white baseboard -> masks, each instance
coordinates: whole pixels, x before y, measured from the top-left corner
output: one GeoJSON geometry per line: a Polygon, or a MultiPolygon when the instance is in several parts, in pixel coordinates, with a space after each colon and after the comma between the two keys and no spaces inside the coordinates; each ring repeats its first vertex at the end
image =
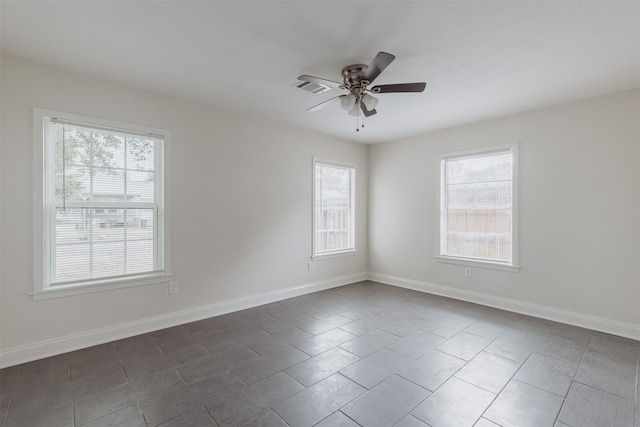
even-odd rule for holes
{"type": "Polygon", "coordinates": [[[532,316],[591,329],[633,339],[640,340],[640,326],[519,301],[472,292],[424,282],[376,273],[358,273],[280,290],[240,298],[153,317],[100,329],[7,349],[0,352],[0,368],[3,368],[100,344],[186,323],[204,319],[316,292],[364,280],[370,280],[386,284],[457,299],[532,316]]]}
{"type": "Polygon", "coordinates": [[[240,298],[149,318],[82,333],[39,342],[28,345],[6,349],[0,352],[0,368],[7,367],[96,345],[153,331],[229,313],[315,292],[333,288],[367,279],[367,273],[358,273],[275,291],[240,298]]]}
{"type": "Polygon", "coordinates": [[[628,324],[607,319],[534,304],[462,290],[430,283],[376,273],[368,273],[368,279],[377,282],[438,295],[488,306],[527,315],[599,331],[633,339],[640,340],[640,325],[628,324]]]}

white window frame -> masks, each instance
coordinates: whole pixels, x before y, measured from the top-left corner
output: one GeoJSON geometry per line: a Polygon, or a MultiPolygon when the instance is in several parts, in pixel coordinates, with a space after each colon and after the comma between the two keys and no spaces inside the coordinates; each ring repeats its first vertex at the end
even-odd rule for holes
{"type": "Polygon", "coordinates": [[[515,143],[472,149],[454,152],[443,153],[438,156],[438,164],[436,169],[438,173],[438,196],[437,237],[436,260],[439,262],[464,266],[499,270],[513,272],[518,272],[520,268],[518,261],[518,186],[518,159],[519,143],[515,143]],[[444,207],[446,200],[445,185],[445,164],[446,160],[460,157],[481,156],[509,150],[513,153],[512,174],[512,201],[511,246],[512,250],[510,263],[487,260],[478,258],[456,257],[442,253],[442,228],[445,223],[445,216],[446,212],[444,207]]]}
{"type": "Polygon", "coordinates": [[[319,158],[314,157],[312,161],[312,237],[311,260],[324,259],[343,256],[353,255],[357,253],[356,242],[356,183],[357,167],[355,164],[319,158]],[[349,169],[351,173],[350,198],[351,214],[350,219],[351,243],[350,248],[316,253],[316,230],[317,226],[316,221],[316,166],[318,164],[345,169],[349,169]]]}
{"type": "Polygon", "coordinates": [[[33,290],[30,294],[34,301],[129,287],[156,284],[167,284],[172,277],[171,262],[171,237],[170,226],[171,222],[170,165],[170,132],[166,130],[136,125],[40,108],[33,108],[33,171],[34,179],[33,204],[34,232],[33,239],[34,255],[33,274],[33,290]],[[164,140],[162,153],[156,159],[161,161],[162,175],[162,203],[163,215],[159,215],[160,220],[157,227],[162,230],[157,240],[162,259],[162,269],[154,272],[112,278],[84,280],[51,286],[49,279],[47,257],[49,252],[50,226],[48,219],[50,211],[46,188],[49,164],[47,154],[44,120],[53,117],[65,121],[101,128],[134,133],[143,133],[161,136],[164,140]]]}

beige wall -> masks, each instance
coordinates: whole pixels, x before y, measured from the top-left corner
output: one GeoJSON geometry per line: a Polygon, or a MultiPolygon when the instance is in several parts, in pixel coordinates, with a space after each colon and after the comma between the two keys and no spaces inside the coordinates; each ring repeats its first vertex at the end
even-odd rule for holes
{"type": "Polygon", "coordinates": [[[597,327],[640,337],[640,90],[617,94],[558,106],[372,146],[369,153],[370,181],[369,231],[370,269],[373,278],[480,301],[490,304],[597,327]],[[437,157],[440,153],[520,142],[519,231],[519,263],[522,267],[518,273],[473,268],[473,278],[464,278],[464,267],[436,262],[438,200],[437,193],[439,167],[437,157]]]}
{"type": "Polygon", "coordinates": [[[190,318],[206,312],[189,312],[204,306],[210,307],[209,313],[225,309],[224,302],[240,300],[250,305],[256,295],[270,294],[274,299],[280,291],[311,284],[329,285],[358,276],[364,277],[367,270],[367,147],[362,145],[258,119],[207,108],[82,75],[71,73],[4,56],[1,63],[2,165],[1,325],[0,350],[4,352],[36,346],[30,354],[40,351],[57,351],[117,335],[190,318]],[[31,296],[33,271],[32,192],[32,107],[39,107],[164,129],[171,131],[172,201],[172,263],[179,290],[178,295],[168,296],[167,286],[153,285],[33,302],[31,296]],[[307,264],[311,251],[312,156],[357,164],[358,255],[317,261],[312,272],[307,270],[307,264]],[[58,346],[45,344],[62,338],[64,342],[58,346]],[[113,330],[118,324],[130,327],[113,330]]]}

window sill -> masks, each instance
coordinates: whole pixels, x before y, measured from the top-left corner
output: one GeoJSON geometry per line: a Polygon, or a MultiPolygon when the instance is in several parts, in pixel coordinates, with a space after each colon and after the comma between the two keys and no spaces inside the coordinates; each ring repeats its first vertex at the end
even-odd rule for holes
{"type": "Polygon", "coordinates": [[[513,272],[518,272],[521,266],[485,261],[459,258],[440,256],[435,256],[437,262],[451,264],[460,265],[469,267],[480,268],[504,271],[513,272]]]}
{"type": "Polygon", "coordinates": [[[313,261],[320,260],[335,258],[347,256],[357,255],[358,251],[354,249],[350,249],[350,250],[331,252],[322,254],[314,255],[311,258],[313,261]]]}
{"type": "Polygon", "coordinates": [[[166,273],[153,274],[143,275],[132,278],[122,279],[111,279],[101,280],[70,285],[58,285],[47,288],[43,290],[35,290],[29,294],[32,296],[33,301],[37,301],[78,295],[112,290],[118,289],[158,284],[168,284],[174,274],[166,273]]]}

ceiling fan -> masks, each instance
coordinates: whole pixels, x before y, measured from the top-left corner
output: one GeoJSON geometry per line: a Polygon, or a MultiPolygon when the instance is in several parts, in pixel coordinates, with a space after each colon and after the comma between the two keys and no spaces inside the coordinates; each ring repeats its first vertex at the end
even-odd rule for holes
{"type": "Polygon", "coordinates": [[[344,89],[348,92],[325,101],[308,109],[308,111],[315,112],[339,100],[341,105],[350,115],[359,117],[361,111],[366,118],[377,113],[375,108],[378,103],[378,99],[370,94],[420,92],[424,91],[426,83],[422,82],[416,83],[406,83],[379,85],[368,88],[374,81],[396,57],[386,52],[379,52],[369,65],[361,64],[355,64],[347,66],[342,70],[343,83],[302,74],[298,78],[301,82],[298,87],[313,93],[322,93],[332,88],[344,89]]]}

